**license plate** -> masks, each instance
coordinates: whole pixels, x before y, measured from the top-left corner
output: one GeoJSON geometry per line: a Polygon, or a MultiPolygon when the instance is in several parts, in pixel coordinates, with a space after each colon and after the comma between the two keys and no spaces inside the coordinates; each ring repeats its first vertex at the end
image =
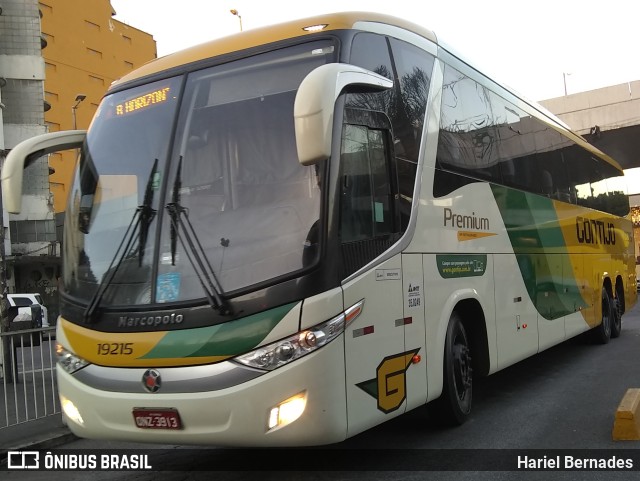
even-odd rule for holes
{"type": "Polygon", "coordinates": [[[182,429],[181,419],[177,410],[173,408],[133,408],[133,414],[134,420],[137,427],[143,429],[166,429],[175,430],[182,429]]]}

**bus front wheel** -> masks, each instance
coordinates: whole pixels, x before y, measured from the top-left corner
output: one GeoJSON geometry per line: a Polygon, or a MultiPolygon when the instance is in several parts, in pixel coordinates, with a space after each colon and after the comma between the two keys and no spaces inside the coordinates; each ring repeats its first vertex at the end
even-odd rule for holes
{"type": "Polygon", "coordinates": [[[470,415],[472,402],[472,373],[471,352],[466,330],[458,313],[454,312],[450,318],[445,341],[443,375],[443,391],[441,396],[434,405],[441,420],[450,425],[462,425],[470,415]]]}

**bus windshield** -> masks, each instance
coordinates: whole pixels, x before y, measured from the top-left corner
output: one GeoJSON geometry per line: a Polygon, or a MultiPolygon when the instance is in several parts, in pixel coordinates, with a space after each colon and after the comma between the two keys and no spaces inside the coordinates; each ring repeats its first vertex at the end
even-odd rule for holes
{"type": "Polygon", "coordinates": [[[320,216],[320,185],[317,168],[300,166],[296,153],[293,114],[294,97],[301,80],[315,67],[334,61],[334,48],[328,40],[292,46],[107,95],[101,104],[82,147],[70,195],[65,224],[63,279],[66,293],[79,300],[95,302],[97,291],[101,307],[164,303],[209,297],[201,266],[214,277],[221,293],[227,295],[295,273],[315,263],[319,251],[316,230],[320,216]]]}

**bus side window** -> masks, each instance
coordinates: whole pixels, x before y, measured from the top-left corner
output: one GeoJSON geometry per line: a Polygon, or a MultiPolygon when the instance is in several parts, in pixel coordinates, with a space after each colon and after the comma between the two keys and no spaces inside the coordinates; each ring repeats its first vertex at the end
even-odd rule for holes
{"type": "MultiPolygon", "coordinates": [[[[494,117],[492,106],[492,97],[488,89],[455,69],[448,66],[445,68],[442,99],[440,135],[437,157],[437,169],[470,178],[500,183],[501,175],[499,163],[501,154],[499,149],[500,135],[498,123],[503,121],[494,117]]],[[[439,174],[434,185],[434,193],[438,195],[443,193],[439,184],[444,180],[439,174]]],[[[516,176],[520,176],[519,165],[514,165],[516,176]]]]}
{"type": "Polygon", "coordinates": [[[348,108],[344,116],[348,120],[353,120],[357,117],[361,123],[365,123],[370,125],[357,125],[353,123],[345,123],[343,127],[341,154],[341,187],[340,228],[343,258],[346,276],[354,272],[382,253],[400,237],[400,230],[397,197],[397,176],[392,147],[390,126],[380,128],[379,119],[387,117],[380,112],[356,111],[348,108]]]}
{"type": "Polygon", "coordinates": [[[595,157],[577,144],[569,144],[570,146],[563,152],[567,162],[568,170],[574,173],[574,183],[573,188],[576,193],[576,201],[578,205],[620,216],[629,214],[629,205],[627,192],[622,177],[617,169],[603,160],[595,157]]]}
{"type": "Polygon", "coordinates": [[[384,112],[388,117],[392,125],[395,162],[397,171],[399,216],[402,233],[408,228],[415,190],[421,139],[432,71],[435,60],[432,55],[416,46],[401,40],[367,32],[360,32],[354,37],[349,63],[374,71],[394,81],[393,89],[380,93],[347,95],[347,104],[351,107],[362,108],[384,112]]]}
{"type": "Polygon", "coordinates": [[[341,160],[342,168],[342,215],[341,220],[342,241],[347,242],[379,237],[393,232],[393,214],[389,173],[389,169],[384,154],[384,144],[382,132],[374,130],[361,126],[345,125],[341,160]]]}

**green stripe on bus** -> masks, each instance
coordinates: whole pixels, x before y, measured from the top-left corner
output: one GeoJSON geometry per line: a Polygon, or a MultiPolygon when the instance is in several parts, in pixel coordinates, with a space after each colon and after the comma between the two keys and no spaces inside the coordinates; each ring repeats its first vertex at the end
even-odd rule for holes
{"type": "Polygon", "coordinates": [[[494,195],[510,239],[529,296],[540,315],[546,319],[553,320],[572,313],[581,308],[587,307],[587,303],[583,299],[573,273],[569,255],[556,211],[552,200],[540,196],[495,185],[491,185],[494,195]]]}
{"type": "Polygon", "coordinates": [[[258,346],[274,328],[298,303],[296,302],[229,322],[208,327],[171,331],[166,334],[158,344],[141,359],[175,358],[181,358],[215,356],[233,356],[245,353],[258,346]]]}

